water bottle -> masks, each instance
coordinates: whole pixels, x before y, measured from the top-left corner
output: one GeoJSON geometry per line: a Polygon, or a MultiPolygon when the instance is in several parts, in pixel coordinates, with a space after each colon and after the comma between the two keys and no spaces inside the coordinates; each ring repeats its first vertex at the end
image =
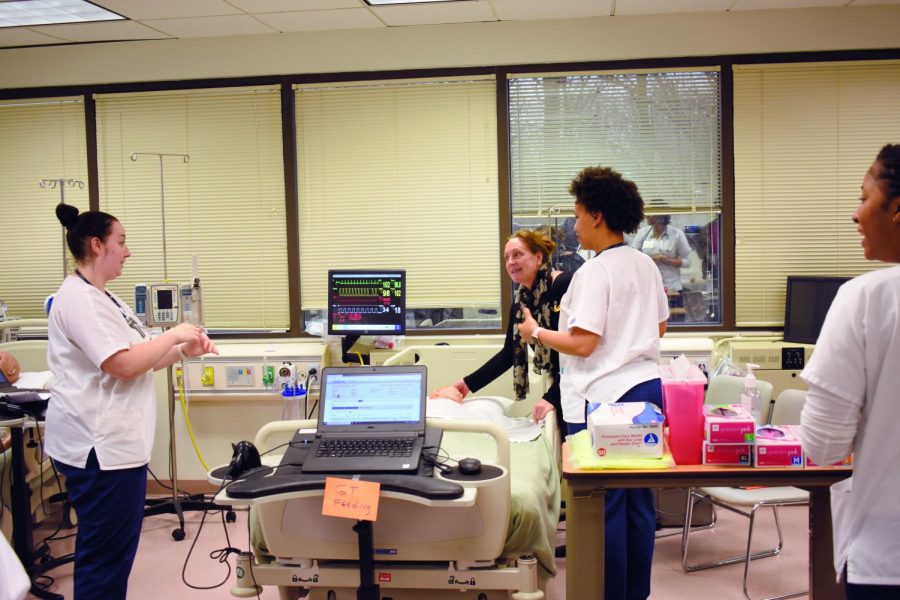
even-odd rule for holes
{"type": "Polygon", "coordinates": [[[761,425],[761,398],[756,379],[753,369],[759,367],[759,365],[748,363],[746,365],[748,371],[744,381],[744,387],[740,395],[741,403],[750,413],[755,421],[756,425],[761,425]]]}

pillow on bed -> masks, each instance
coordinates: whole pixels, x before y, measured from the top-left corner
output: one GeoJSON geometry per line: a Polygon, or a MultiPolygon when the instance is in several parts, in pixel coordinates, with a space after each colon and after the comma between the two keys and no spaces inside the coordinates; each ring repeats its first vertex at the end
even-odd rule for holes
{"type": "Polygon", "coordinates": [[[463,404],[468,407],[475,409],[496,412],[500,414],[505,414],[508,409],[512,407],[515,401],[508,398],[497,396],[474,396],[464,400],[463,404]]]}
{"type": "Polygon", "coordinates": [[[461,403],[445,398],[432,398],[427,401],[426,412],[427,417],[440,419],[471,420],[484,420],[494,423],[506,432],[511,442],[527,442],[535,439],[541,434],[541,425],[523,417],[508,417],[503,413],[512,405],[513,401],[505,398],[489,396],[483,397],[474,397],[461,403]]]}

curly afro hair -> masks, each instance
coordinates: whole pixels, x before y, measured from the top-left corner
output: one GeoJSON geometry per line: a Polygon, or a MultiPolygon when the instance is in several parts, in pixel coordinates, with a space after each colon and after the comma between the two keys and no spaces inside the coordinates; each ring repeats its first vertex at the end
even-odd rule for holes
{"type": "Polygon", "coordinates": [[[617,172],[608,167],[586,167],[571,182],[569,191],[588,212],[594,215],[601,213],[610,230],[617,233],[634,233],[644,218],[643,208],[644,203],[635,183],[625,179],[617,172]]]}

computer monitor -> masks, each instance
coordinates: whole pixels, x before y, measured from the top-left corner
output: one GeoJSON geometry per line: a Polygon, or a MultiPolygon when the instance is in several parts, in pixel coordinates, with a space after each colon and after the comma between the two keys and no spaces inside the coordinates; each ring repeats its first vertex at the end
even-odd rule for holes
{"type": "Polygon", "coordinates": [[[401,335],[405,333],[405,269],[380,269],[378,270],[328,270],[328,334],[333,335],[355,336],[362,335],[401,335]]]}
{"type": "Polygon", "coordinates": [[[826,316],[839,287],[850,278],[843,277],[788,276],[787,281],[783,339],[785,342],[815,344],[826,316]]]}

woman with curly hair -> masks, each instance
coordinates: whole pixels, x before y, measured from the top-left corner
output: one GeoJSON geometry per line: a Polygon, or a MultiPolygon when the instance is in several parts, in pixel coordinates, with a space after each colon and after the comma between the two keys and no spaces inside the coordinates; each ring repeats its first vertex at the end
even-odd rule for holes
{"type": "MultiPolygon", "coordinates": [[[[666,294],[659,271],[650,257],[625,243],[624,234],[634,232],[643,219],[643,201],[635,184],[608,167],[587,167],[573,180],[569,192],[575,196],[575,230],[582,248],[598,253],[574,273],[568,290],[562,299],[558,331],[544,329],[525,311],[525,321],[518,327],[522,337],[560,352],[561,400],[569,434],[586,429],[586,405],[620,402],[649,402],[661,408],[662,388],[658,373],[660,336],[665,332],[669,312],[666,294]]],[[[627,600],[646,599],[650,593],[650,575],[655,536],[655,510],[651,491],[647,489],[607,490],[605,512],[605,567],[607,600],[627,600]]]]}

